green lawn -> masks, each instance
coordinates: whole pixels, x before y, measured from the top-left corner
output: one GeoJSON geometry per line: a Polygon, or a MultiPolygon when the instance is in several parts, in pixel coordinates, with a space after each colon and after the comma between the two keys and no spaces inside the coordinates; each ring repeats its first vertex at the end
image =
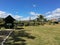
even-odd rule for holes
{"type": "Polygon", "coordinates": [[[28,45],[60,45],[60,24],[56,25],[51,25],[39,26],[32,26],[24,27],[27,32],[32,33],[30,34],[36,37],[35,39],[27,39],[26,37],[27,42],[26,40],[27,44],[28,45]]]}

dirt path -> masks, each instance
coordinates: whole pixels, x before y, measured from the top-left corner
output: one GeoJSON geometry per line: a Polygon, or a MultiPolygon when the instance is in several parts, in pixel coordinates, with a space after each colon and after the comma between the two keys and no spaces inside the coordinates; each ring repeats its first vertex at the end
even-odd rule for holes
{"type": "Polygon", "coordinates": [[[4,38],[1,44],[2,45],[4,45],[5,41],[6,41],[13,31],[15,29],[11,30],[10,33],[5,37],[7,38],[4,38]]]}

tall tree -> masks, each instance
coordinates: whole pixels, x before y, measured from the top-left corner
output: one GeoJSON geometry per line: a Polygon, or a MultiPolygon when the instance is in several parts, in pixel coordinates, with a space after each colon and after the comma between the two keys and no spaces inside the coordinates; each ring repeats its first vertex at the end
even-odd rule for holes
{"type": "Polygon", "coordinates": [[[39,21],[41,25],[44,25],[44,16],[43,15],[39,15],[37,19],[38,23],[39,21]]]}
{"type": "Polygon", "coordinates": [[[43,15],[39,15],[37,19],[37,21],[41,21],[40,22],[44,20],[44,16],[43,15]]]}

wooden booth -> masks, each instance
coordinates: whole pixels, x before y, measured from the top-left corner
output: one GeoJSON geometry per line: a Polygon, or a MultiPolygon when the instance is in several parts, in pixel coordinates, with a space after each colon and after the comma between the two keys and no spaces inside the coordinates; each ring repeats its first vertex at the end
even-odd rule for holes
{"type": "Polygon", "coordinates": [[[15,19],[11,16],[10,15],[8,16],[4,19],[5,22],[4,27],[6,28],[10,28],[10,29],[14,28],[14,23],[15,19]]]}

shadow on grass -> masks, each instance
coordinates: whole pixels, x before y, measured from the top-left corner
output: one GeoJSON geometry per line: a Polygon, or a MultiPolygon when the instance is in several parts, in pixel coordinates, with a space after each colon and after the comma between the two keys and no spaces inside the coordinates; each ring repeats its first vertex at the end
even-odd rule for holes
{"type": "Polygon", "coordinates": [[[12,38],[8,38],[5,43],[5,45],[26,45],[27,44],[25,39],[22,38],[22,37],[30,39],[35,39],[34,35],[33,37],[29,32],[28,34],[25,30],[22,30],[18,31],[13,31],[13,33],[9,36],[12,38]]]}
{"type": "Polygon", "coordinates": [[[23,29],[25,28],[16,28],[16,30],[19,29],[17,30],[23,29]]]}
{"type": "Polygon", "coordinates": [[[26,37],[30,39],[35,39],[35,37],[31,35],[31,34],[26,32],[25,30],[21,30],[20,32],[19,30],[18,36],[22,37],[26,37]]]}
{"type": "Polygon", "coordinates": [[[6,43],[3,45],[25,45],[27,44],[23,42],[21,43],[6,43]]]}

